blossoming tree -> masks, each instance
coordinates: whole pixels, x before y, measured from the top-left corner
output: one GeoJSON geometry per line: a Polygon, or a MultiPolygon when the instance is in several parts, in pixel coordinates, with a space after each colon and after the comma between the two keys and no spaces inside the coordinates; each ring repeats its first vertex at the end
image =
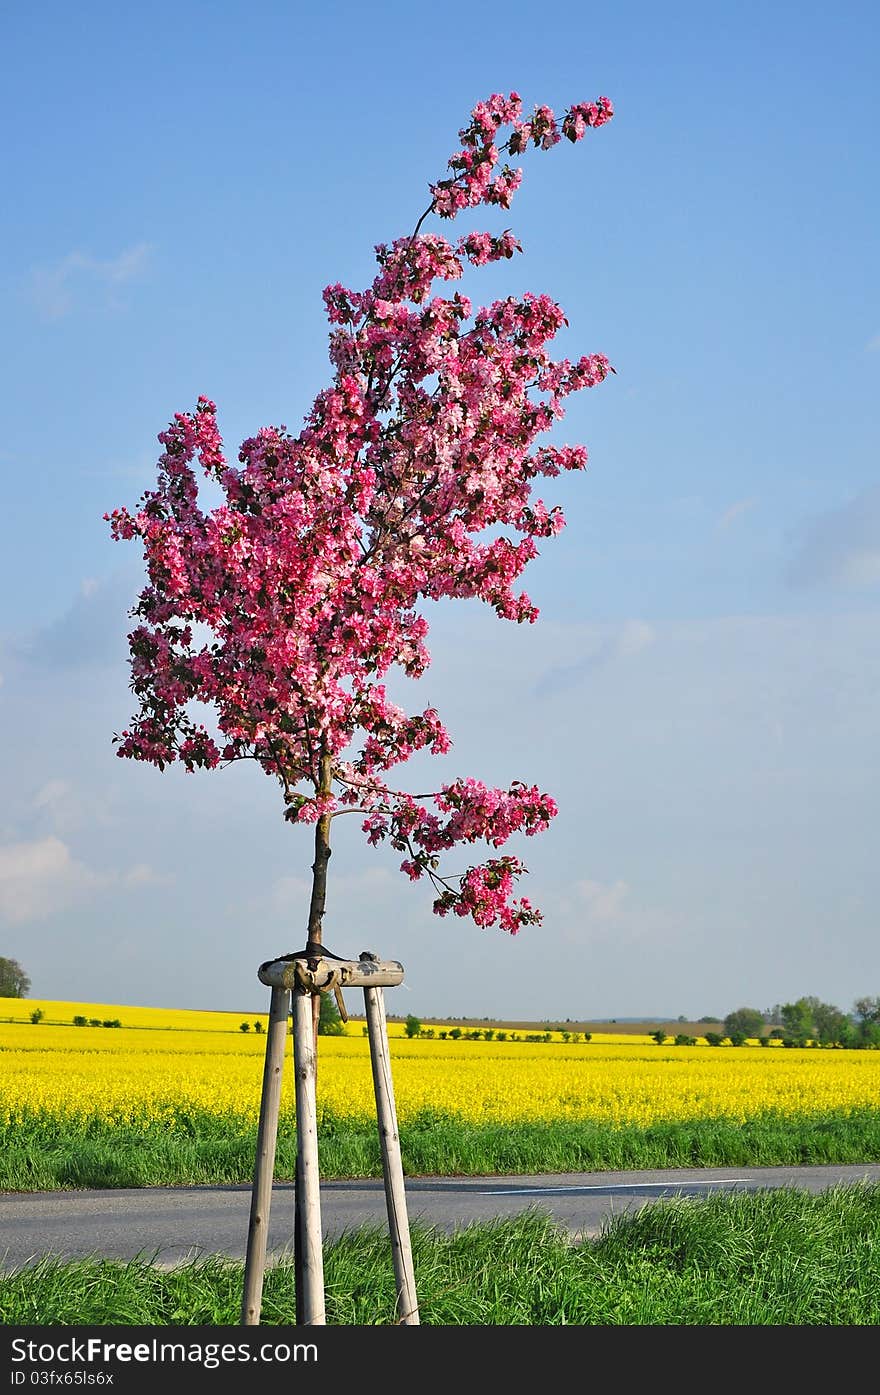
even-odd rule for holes
{"type": "Polygon", "coordinates": [[[321,945],[332,820],[345,811],[360,812],[367,841],[392,845],[408,878],[430,882],[436,914],[454,913],[511,932],[540,921],[540,912],[513,890],[525,868],[514,855],[490,856],[452,877],[443,869],[442,855],[461,843],[499,850],[513,835],[543,831],[557,811],[552,796],[517,780],[504,790],[462,777],[418,797],[391,786],[389,772],[420,750],[445,754],[451,743],[436,709],[409,714],[390,699],[383,680],[393,666],[418,679],[430,664],[421,601],[476,596],[505,620],[534,622],[538,609],[514,586],[539,545],[564,527],[562,512],[531,496],[536,479],[586,467],[586,450],[539,441],[562,416],[568,394],[601,382],[612,369],[603,354],[554,359],[548,347],[566,320],[559,305],[542,293],[498,300],[475,311],[465,294],[436,295],[434,287],[521,250],[512,233],[468,232],[453,242],[423,227],[430,214],[446,221],[482,204],[507,209],[522,175],[505,157],[579,140],[613,116],[609,99],[573,105],[560,120],[547,105],[527,114],[514,93],[479,103],[412,234],[376,248],[378,271],[370,287],[357,293],[338,284],[325,289],[332,376],[297,433],[265,426],[241,446],[236,467],[225,460],[213,402],[204,397],[162,431],[157,487],[145,493],[134,513],[123,507],[106,515],[114,539],[140,539],[149,581],[131,612],[138,622],[129,637],[131,682],[140,710],[116,740],[118,755],[164,767],[178,760],[190,771],[251,758],[280,786],[286,820],[314,826],[313,880],[306,928],[308,945],[321,945]],[[200,507],[196,464],[223,490],[224,502],[208,511],[200,507]],[[214,732],[197,720],[198,703],[214,709],[214,732]]]}

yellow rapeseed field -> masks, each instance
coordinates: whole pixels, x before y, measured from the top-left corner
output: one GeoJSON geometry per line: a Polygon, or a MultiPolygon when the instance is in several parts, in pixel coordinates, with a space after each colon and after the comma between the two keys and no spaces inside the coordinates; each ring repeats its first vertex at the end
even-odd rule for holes
{"type": "MultiPolygon", "coordinates": [[[[469,1040],[407,1039],[401,1022],[389,1024],[394,1092],[401,1124],[428,1107],[473,1122],[509,1122],[562,1119],[592,1121],[610,1127],[720,1117],[743,1121],[773,1110],[789,1117],[875,1106],[880,1094],[880,1051],[657,1045],[648,1038],[593,1037],[592,1042],[565,1043],[558,1032],[547,1042],[469,1040]]],[[[266,1016],[9,999],[0,1010],[0,1117],[8,1126],[36,1110],[54,1116],[98,1117],[111,1122],[160,1121],[173,1130],[204,1110],[227,1118],[231,1127],[250,1127],[258,1116],[266,1038],[253,1029],[266,1016]],[[72,1026],[73,1016],[122,1022],[122,1027],[72,1026]],[[29,1015],[40,1008],[44,1019],[33,1025],[29,1015]]],[[[318,1107],[341,1117],[375,1118],[368,1042],[361,1021],[349,1021],[344,1037],[319,1037],[318,1107]]],[[[289,1116],[294,1111],[292,1068],[289,1064],[282,1107],[289,1116]]]]}

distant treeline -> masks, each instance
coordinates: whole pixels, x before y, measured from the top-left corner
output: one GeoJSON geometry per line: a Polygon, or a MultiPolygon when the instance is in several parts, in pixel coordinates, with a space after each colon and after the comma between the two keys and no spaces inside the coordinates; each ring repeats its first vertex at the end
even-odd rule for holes
{"type": "MultiPolygon", "coordinates": [[[[542,1022],[542,1026],[562,1033],[564,1040],[590,1042],[592,1033],[587,1027],[601,1032],[612,1025],[626,1024],[649,1035],[660,1044],[669,1042],[680,1045],[695,1044],[699,1035],[711,1046],[726,1044],[739,1046],[752,1039],[767,1045],[778,1040],[785,1046],[821,1046],[857,1049],[880,1048],[880,997],[858,998],[849,1013],[814,996],[805,996],[762,1010],[750,1007],[739,1007],[725,1016],[707,1015],[692,1021],[681,1015],[675,1022],[660,1018],[619,1018],[586,1022],[542,1022]]],[[[461,1028],[448,1026],[457,1018],[447,1016],[444,1029],[436,1031],[441,1039],[522,1040],[518,1032],[497,1028],[535,1028],[535,1023],[494,1023],[487,1017],[481,1020],[492,1025],[481,1028],[476,1019],[457,1019],[467,1026],[461,1028]]],[[[413,1014],[404,1019],[389,1015],[388,1021],[404,1021],[407,1036],[434,1037],[435,1028],[426,1026],[413,1014]]],[[[531,1032],[524,1038],[528,1041],[551,1040],[551,1031],[541,1034],[531,1032]]]]}
{"type": "Polygon", "coordinates": [[[880,997],[866,997],[857,999],[851,1012],[847,1012],[812,995],[763,1010],[742,1007],[730,1012],[723,1020],[724,1036],[706,1031],[705,1036],[710,1045],[728,1039],[734,1046],[754,1037],[765,1041],[777,1039],[787,1046],[819,1045],[852,1048],[880,1048],[880,997]]]}

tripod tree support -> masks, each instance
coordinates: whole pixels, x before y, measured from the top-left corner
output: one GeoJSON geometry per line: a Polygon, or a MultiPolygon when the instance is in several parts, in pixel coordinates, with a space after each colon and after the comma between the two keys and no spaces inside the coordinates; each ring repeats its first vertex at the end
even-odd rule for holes
{"type": "Polygon", "coordinates": [[[313,1029],[312,998],[321,991],[340,994],[343,987],[363,987],[396,1289],[396,1308],[399,1325],[419,1325],[419,1318],[410,1241],[402,1163],[390,1063],[383,989],[403,981],[403,968],[398,961],[381,961],[371,951],[363,951],[357,961],[340,959],[311,944],[304,951],[261,964],[257,977],[272,990],[263,1080],[242,1305],[242,1325],[259,1325],[267,1244],[287,1018],[292,1002],[297,1144],[295,1249],[296,1317],[297,1325],[324,1325],[326,1321],[324,1290],[316,1095],[317,1064],[313,1029]]]}

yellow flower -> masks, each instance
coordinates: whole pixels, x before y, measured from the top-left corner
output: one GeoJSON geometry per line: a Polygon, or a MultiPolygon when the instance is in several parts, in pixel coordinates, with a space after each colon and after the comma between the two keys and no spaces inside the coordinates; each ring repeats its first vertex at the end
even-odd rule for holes
{"type": "MultiPolygon", "coordinates": [[[[401,1124],[428,1108],[478,1123],[568,1119],[614,1127],[723,1117],[743,1122],[771,1111],[789,1117],[875,1106],[880,1092],[880,1052],[797,1049],[659,1047],[645,1038],[596,1037],[589,1043],[565,1043],[557,1032],[548,1041],[526,1042],[524,1031],[501,1041],[406,1038],[402,1023],[390,1023],[388,1036],[397,1113],[401,1124]]],[[[8,1124],[32,1112],[120,1122],[157,1120],[171,1129],[194,1112],[208,1111],[241,1128],[258,1118],[265,1042],[253,1023],[267,1024],[267,1015],[177,1010],[6,998],[0,1023],[0,1114],[8,1124]],[[122,1023],[121,1027],[73,1026],[73,1018],[122,1023]],[[29,1019],[37,1007],[45,1014],[37,1025],[29,1019]]],[[[368,1043],[361,1021],[354,1019],[342,1037],[319,1037],[318,1104],[341,1119],[376,1117],[368,1043]]],[[[292,1067],[288,1065],[281,1108],[289,1114],[294,1110],[292,1067]]]]}

